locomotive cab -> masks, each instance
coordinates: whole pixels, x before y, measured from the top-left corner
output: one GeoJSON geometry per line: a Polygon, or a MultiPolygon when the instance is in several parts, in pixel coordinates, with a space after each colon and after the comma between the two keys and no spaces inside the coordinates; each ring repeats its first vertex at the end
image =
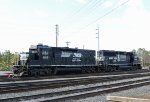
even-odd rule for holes
{"type": "Polygon", "coordinates": [[[18,65],[25,66],[27,64],[28,56],[29,58],[29,53],[25,52],[21,53],[20,52],[20,56],[19,60],[18,65]]]}

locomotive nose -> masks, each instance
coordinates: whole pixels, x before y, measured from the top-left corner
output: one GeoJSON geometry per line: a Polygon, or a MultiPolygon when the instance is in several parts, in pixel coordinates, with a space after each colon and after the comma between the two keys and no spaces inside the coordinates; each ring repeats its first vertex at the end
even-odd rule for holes
{"type": "Polygon", "coordinates": [[[17,68],[13,67],[12,66],[12,71],[14,75],[17,71],[17,68]]]}

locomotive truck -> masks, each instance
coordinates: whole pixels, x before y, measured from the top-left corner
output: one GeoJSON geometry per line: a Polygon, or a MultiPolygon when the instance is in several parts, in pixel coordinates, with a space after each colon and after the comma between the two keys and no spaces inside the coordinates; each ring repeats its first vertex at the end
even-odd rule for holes
{"type": "Polygon", "coordinates": [[[14,65],[12,69],[13,69],[13,71],[14,75],[21,76],[32,76],[51,75],[58,73],[56,72],[71,71],[80,71],[83,73],[88,73],[101,72],[108,71],[127,70],[136,70],[141,69],[141,65],[140,60],[136,53],[132,52],[119,51],[107,50],[103,50],[97,51],[97,57],[96,55],[96,51],[94,50],[80,49],[76,48],[62,47],[50,47],[46,45],[38,44],[39,45],[32,46],[30,47],[28,52],[20,53],[20,58],[17,65],[14,65]]]}

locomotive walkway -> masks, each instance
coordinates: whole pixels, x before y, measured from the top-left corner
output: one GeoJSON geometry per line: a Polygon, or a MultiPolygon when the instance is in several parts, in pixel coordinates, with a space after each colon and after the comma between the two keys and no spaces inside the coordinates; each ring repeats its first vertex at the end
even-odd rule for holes
{"type": "Polygon", "coordinates": [[[145,85],[149,85],[150,83],[150,72],[142,72],[144,73],[124,74],[117,75],[95,76],[82,77],[74,78],[48,79],[42,80],[26,81],[6,82],[0,82],[0,100],[1,102],[3,101],[7,102],[11,100],[11,102],[14,101],[26,100],[39,101],[43,102],[48,101],[46,102],[52,101],[57,102],[55,101],[59,101],[61,102],[63,100],[74,99],[86,97],[91,97],[96,95],[109,93],[117,91],[126,90],[131,88],[138,87],[145,85]],[[34,92],[36,91],[37,93],[34,92]]]}

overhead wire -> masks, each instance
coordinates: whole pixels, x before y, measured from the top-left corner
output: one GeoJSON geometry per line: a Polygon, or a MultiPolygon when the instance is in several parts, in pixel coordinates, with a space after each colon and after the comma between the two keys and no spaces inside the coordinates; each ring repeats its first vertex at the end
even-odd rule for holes
{"type": "Polygon", "coordinates": [[[84,14],[83,11],[87,9],[91,9],[93,7],[97,4],[97,2],[101,1],[99,0],[90,0],[87,4],[76,10],[71,11],[72,15],[71,13],[70,16],[66,16],[63,21],[64,22],[66,23],[66,19],[68,19],[70,21],[74,20],[75,16],[77,19],[77,17],[82,15],[81,14],[83,15],[84,14]],[[72,12],[73,12],[73,13],[72,14],[72,12]]]}
{"type": "Polygon", "coordinates": [[[90,0],[92,1],[88,2],[88,4],[84,6],[83,6],[74,12],[72,16],[74,16],[78,14],[80,13],[78,12],[80,12],[85,8],[92,5],[93,3],[95,5],[96,4],[98,0],[90,0]]]}
{"type": "MultiPolygon", "coordinates": [[[[96,5],[91,9],[90,10],[89,12],[91,13],[89,13],[86,15],[86,19],[88,19],[88,17],[92,15],[93,16],[97,13],[95,12],[97,8],[104,4],[106,0],[101,0],[101,2],[96,5]],[[90,12],[90,11],[91,11],[92,12],[90,12]]],[[[84,20],[85,20],[85,19],[84,18],[84,20]]]]}
{"type": "Polygon", "coordinates": [[[76,32],[79,32],[83,30],[93,24],[102,19],[111,13],[115,11],[115,10],[129,2],[131,0],[126,0],[126,1],[115,7],[108,12],[103,15],[99,17],[95,20],[91,22],[85,26],[83,27],[78,31],[76,32]]]}

